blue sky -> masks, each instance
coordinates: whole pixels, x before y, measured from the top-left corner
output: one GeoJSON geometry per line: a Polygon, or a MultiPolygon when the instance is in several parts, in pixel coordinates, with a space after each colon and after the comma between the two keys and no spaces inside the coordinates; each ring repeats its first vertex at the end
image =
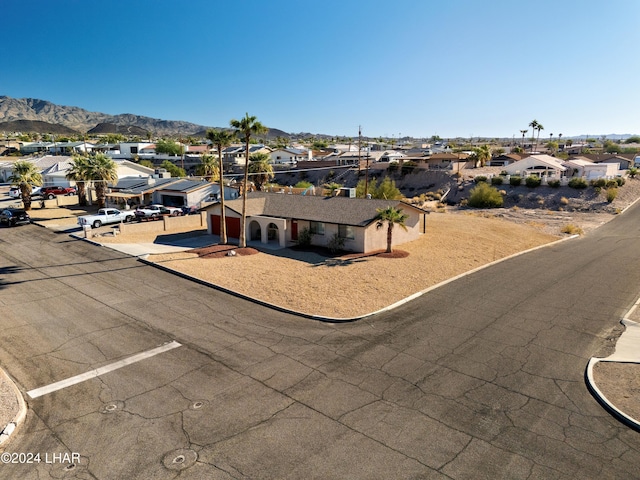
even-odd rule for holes
{"type": "Polygon", "coordinates": [[[514,0],[181,0],[6,0],[2,1],[4,67],[0,75],[0,95],[35,98],[110,114],[127,113],[221,127],[249,112],[267,126],[294,133],[305,132],[357,137],[359,124],[365,136],[518,137],[534,118],[545,127],[541,135],[567,136],[640,133],[640,109],[638,48],[640,44],[640,3],[636,0],[539,0],[531,3],[514,0]]]}

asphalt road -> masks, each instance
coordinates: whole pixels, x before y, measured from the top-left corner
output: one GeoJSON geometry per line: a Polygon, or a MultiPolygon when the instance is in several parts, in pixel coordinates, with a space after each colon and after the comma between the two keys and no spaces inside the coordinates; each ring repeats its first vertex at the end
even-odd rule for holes
{"type": "Polygon", "coordinates": [[[634,303],[640,290],[640,208],[635,207],[592,234],[523,255],[452,282],[392,312],[351,324],[324,324],[264,308],[158,270],[116,252],[34,226],[0,230],[0,362],[22,390],[29,407],[26,422],[7,447],[8,454],[40,455],[40,463],[0,464],[0,478],[90,478],[325,479],[498,479],[599,479],[640,478],[640,435],[610,416],[589,394],[583,377],[588,359],[612,346],[622,314],[634,303]],[[89,372],[89,379],[33,398],[40,388],[89,372]]]}

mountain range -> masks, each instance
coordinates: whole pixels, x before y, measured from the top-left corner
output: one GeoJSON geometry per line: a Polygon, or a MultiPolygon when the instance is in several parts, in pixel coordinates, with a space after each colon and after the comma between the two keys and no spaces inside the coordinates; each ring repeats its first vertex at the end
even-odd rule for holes
{"type": "MultiPolygon", "coordinates": [[[[206,129],[210,127],[184,121],[164,120],[132,114],[111,115],[98,112],[92,112],[78,107],[58,105],[45,100],[26,98],[17,99],[6,96],[0,96],[0,131],[9,132],[30,132],[60,134],[97,133],[101,134],[118,133],[126,135],[146,136],[149,132],[155,136],[189,135],[198,137],[205,136],[206,129]]],[[[277,129],[269,129],[268,138],[279,136],[289,137],[289,134],[277,129]]]]}

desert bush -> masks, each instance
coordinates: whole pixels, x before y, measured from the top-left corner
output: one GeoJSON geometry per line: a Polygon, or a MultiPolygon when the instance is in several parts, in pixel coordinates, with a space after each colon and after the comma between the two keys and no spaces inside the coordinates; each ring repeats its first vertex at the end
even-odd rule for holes
{"type": "Polygon", "coordinates": [[[517,186],[521,185],[522,181],[522,177],[518,176],[511,176],[510,179],[510,185],[513,186],[517,186]]]}
{"type": "Polygon", "coordinates": [[[609,179],[611,180],[607,180],[605,187],[608,189],[612,188],[616,188],[619,186],[617,181],[613,179],[609,179]]]}
{"type": "Polygon", "coordinates": [[[304,247],[309,247],[311,244],[313,234],[311,232],[309,228],[304,228],[303,230],[298,233],[298,238],[297,242],[299,246],[304,247]]]}
{"type": "Polygon", "coordinates": [[[626,182],[624,178],[622,177],[616,177],[616,179],[615,179],[618,186],[623,186],[626,182]]]}
{"type": "Polygon", "coordinates": [[[387,171],[391,173],[396,172],[398,169],[398,163],[396,162],[392,163],[391,162],[387,168],[387,171]]]}
{"type": "Polygon", "coordinates": [[[602,187],[596,186],[595,188],[594,186],[594,190],[596,194],[596,195],[600,195],[600,194],[602,191],[602,187]]]}
{"type": "Polygon", "coordinates": [[[337,233],[336,232],[328,242],[326,246],[330,251],[331,253],[335,253],[339,251],[343,250],[345,241],[346,240],[337,233]]]}
{"type": "Polygon", "coordinates": [[[607,197],[607,202],[610,203],[614,201],[618,194],[618,189],[616,188],[610,188],[607,190],[606,199],[607,197]]]}
{"type": "Polygon", "coordinates": [[[569,224],[564,226],[561,230],[562,233],[564,233],[572,235],[581,235],[584,233],[582,229],[572,224],[569,224]]]}
{"type": "Polygon", "coordinates": [[[413,161],[408,161],[404,162],[401,168],[401,174],[404,175],[408,174],[413,172],[417,166],[417,163],[413,161]]]}
{"type": "Polygon", "coordinates": [[[565,197],[561,197],[560,199],[560,203],[563,205],[567,205],[569,204],[569,200],[565,197]]]}
{"type": "Polygon", "coordinates": [[[541,183],[541,178],[536,176],[531,175],[533,176],[529,176],[525,179],[525,183],[527,187],[533,188],[538,187],[541,183]]]}
{"type": "Polygon", "coordinates": [[[568,186],[575,189],[582,189],[587,188],[588,184],[587,183],[583,178],[579,177],[574,177],[569,181],[568,186]]]}
{"type": "Polygon", "coordinates": [[[495,176],[491,178],[491,184],[494,185],[502,185],[504,181],[503,177],[499,176],[495,176]]]}
{"type": "Polygon", "coordinates": [[[599,187],[601,188],[606,186],[606,179],[602,178],[597,178],[599,179],[592,180],[590,181],[590,185],[594,187],[599,187]]]}
{"type": "Polygon", "coordinates": [[[487,182],[487,177],[485,176],[480,175],[475,177],[474,178],[474,182],[477,184],[481,182],[487,182]]]}
{"type": "Polygon", "coordinates": [[[485,182],[481,182],[471,190],[469,199],[468,200],[468,205],[475,208],[495,208],[503,206],[503,198],[499,191],[495,188],[490,186],[485,182]]]}
{"type": "Polygon", "coordinates": [[[561,181],[556,179],[557,180],[550,180],[548,181],[548,185],[553,188],[559,188],[561,184],[561,181]]]}

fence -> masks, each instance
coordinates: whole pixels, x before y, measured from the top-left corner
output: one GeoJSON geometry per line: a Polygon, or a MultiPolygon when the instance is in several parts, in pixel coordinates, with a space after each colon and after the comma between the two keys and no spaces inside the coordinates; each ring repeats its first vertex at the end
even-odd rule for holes
{"type": "Polygon", "coordinates": [[[134,223],[122,223],[119,225],[120,235],[147,233],[155,233],[177,231],[193,230],[200,229],[206,225],[206,213],[202,212],[198,214],[174,217],[170,216],[164,216],[159,220],[151,220],[134,223]]]}

